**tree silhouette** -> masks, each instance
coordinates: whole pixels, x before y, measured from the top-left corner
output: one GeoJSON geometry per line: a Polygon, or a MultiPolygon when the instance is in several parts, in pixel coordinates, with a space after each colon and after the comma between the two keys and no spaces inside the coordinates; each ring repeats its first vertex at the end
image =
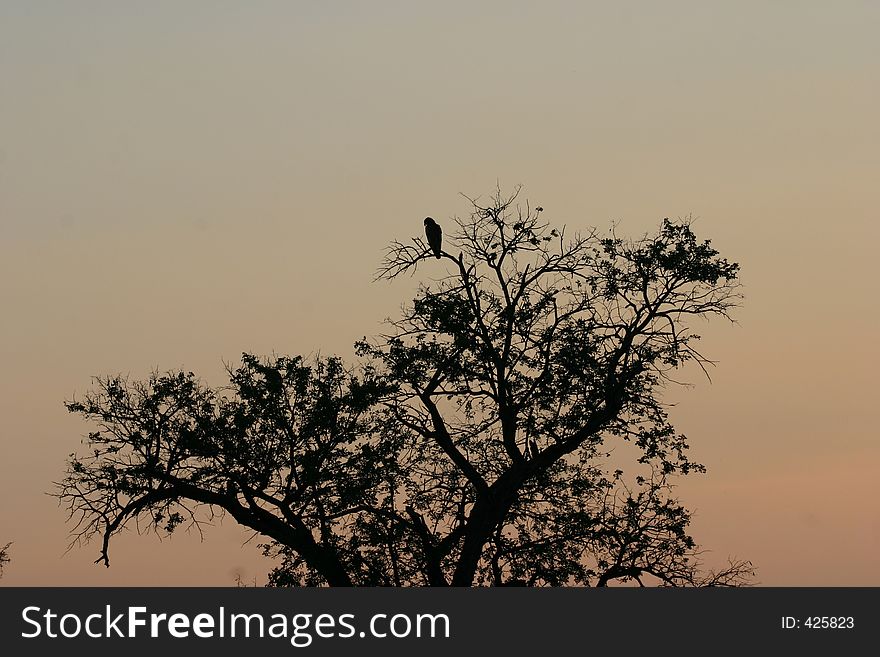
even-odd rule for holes
{"type": "Polygon", "coordinates": [[[3,573],[4,566],[11,562],[11,558],[9,556],[9,549],[13,543],[9,542],[0,548],[0,577],[2,577],[3,573]]]}
{"type": "Polygon", "coordinates": [[[269,577],[273,585],[598,585],[615,581],[677,585],[733,585],[745,582],[753,571],[749,562],[732,561],[721,572],[701,572],[697,545],[687,532],[691,514],[671,495],[671,477],[705,470],[687,457],[688,442],[671,425],[658,395],[674,371],[689,361],[707,367],[689,325],[696,317],[727,316],[738,301],[737,265],[721,258],[708,241],[698,241],[688,224],[664,220],[657,234],[632,241],[590,232],[569,237],[543,220],[543,209],[517,205],[517,192],[506,198],[498,191],[485,205],[472,198],[472,213],[447,234],[440,264],[421,238],[391,244],[377,277],[392,280],[429,262],[436,279],[425,285],[384,337],[358,342],[359,365],[348,367],[338,359],[260,358],[245,354],[226,388],[208,389],[191,373],[154,374],[145,383],[105,376],[85,398],[66,405],[96,423],[86,456],[72,456],[58,493],[76,523],[75,542],[102,536],[101,561],[109,565],[109,540],[130,523],[168,532],[184,522],[196,527],[219,511],[269,539],[263,550],[280,561],[269,577]],[[630,444],[631,459],[613,452],[621,444],[630,444]]]}

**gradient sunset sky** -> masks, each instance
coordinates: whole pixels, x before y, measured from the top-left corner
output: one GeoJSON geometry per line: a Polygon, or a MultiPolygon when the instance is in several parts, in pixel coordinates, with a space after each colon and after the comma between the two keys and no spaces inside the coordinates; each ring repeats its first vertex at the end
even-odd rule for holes
{"type": "Polygon", "coordinates": [[[111,569],[96,566],[97,542],[65,553],[70,527],[50,490],[90,427],[64,410],[63,401],[89,390],[91,376],[184,368],[217,385],[242,352],[352,355],[353,340],[375,334],[411,295],[418,281],[371,282],[387,242],[420,234],[426,214],[445,226],[469,207],[464,198],[524,184],[522,197],[545,208],[544,218],[574,230],[593,226],[639,237],[666,217],[695,216],[694,230],[742,267],[745,299],[734,326],[718,320],[698,327],[704,352],[718,363],[709,382],[697,372],[685,373],[694,386],[668,389],[674,420],[710,472],[680,480],[677,494],[696,513],[692,529],[709,565],[722,565],[728,556],[753,560],[762,585],[880,585],[880,442],[877,428],[880,304],[877,288],[880,183],[880,3],[867,1],[651,2],[237,2],[4,0],[0,7],[0,545],[14,541],[2,585],[233,585],[236,574],[262,585],[270,564],[231,520],[199,536],[119,536],[111,550],[111,569]]]}

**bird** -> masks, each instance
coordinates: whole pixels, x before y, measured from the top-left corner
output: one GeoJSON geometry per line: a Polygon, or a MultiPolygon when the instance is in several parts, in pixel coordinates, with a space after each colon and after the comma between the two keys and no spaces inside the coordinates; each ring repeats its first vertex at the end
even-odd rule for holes
{"type": "Polygon", "coordinates": [[[437,259],[441,259],[442,228],[430,217],[426,217],[424,221],[425,231],[428,243],[437,259]]]}

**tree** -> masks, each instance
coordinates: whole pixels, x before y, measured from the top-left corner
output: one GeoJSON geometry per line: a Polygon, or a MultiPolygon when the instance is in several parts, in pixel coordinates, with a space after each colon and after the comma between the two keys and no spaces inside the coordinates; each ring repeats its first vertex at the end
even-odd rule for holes
{"type": "Polygon", "coordinates": [[[9,549],[13,543],[9,542],[0,548],[0,578],[3,574],[3,569],[7,564],[11,562],[11,558],[9,556],[9,549]]]}
{"type": "MultiPolygon", "coordinates": [[[[708,241],[698,241],[688,222],[664,221],[656,235],[636,240],[601,238],[595,230],[569,237],[543,220],[543,209],[517,205],[517,192],[506,198],[498,191],[485,205],[472,198],[472,211],[446,239],[439,279],[424,285],[386,336],[358,342],[359,365],[347,367],[340,359],[260,358],[245,354],[226,388],[211,390],[190,373],[155,374],[143,383],[105,376],[85,398],[66,405],[97,424],[87,457],[73,455],[58,494],[76,520],[75,540],[102,536],[101,561],[109,566],[109,540],[130,523],[143,521],[154,530],[171,531],[184,521],[196,526],[217,511],[267,538],[264,553],[281,560],[269,579],[274,585],[605,585],[613,581],[656,581],[664,585],[731,585],[745,582],[753,572],[748,562],[733,561],[722,571],[701,573],[696,543],[687,532],[691,514],[671,495],[671,478],[705,469],[687,457],[688,443],[671,425],[659,394],[674,371],[689,361],[707,367],[689,325],[696,318],[728,315],[739,299],[736,264],[723,259],[708,241]],[[624,470],[612,448],[628,442],[635,455],[624,470]]],[[[379,271],[379,279],[394,279],[435,259],[418,237],[410,243],[393,242],[379,271]]]]}

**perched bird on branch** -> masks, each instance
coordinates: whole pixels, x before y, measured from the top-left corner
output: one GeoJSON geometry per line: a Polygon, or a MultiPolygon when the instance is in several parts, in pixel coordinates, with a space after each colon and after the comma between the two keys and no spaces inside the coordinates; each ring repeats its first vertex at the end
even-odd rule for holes
{"type": "Polygon", "coordinates": [[[442,229],[431,217],[427,217],[424,221],[426,235],[428,243],[437,259],[441,258],[442,229]]]}

